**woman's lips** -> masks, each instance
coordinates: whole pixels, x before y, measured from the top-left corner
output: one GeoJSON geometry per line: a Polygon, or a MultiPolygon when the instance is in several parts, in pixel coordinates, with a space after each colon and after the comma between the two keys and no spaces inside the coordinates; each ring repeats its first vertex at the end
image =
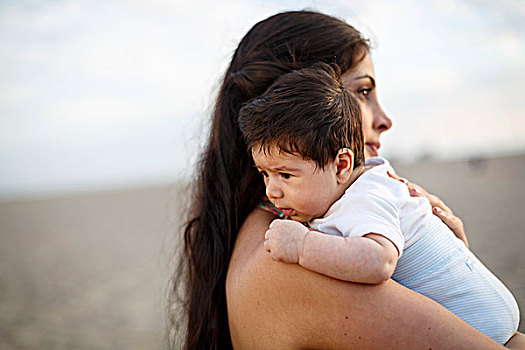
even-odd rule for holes
{"type": "Polygon", "coordinates": [[[378,156],[378,151],[380,147],[381,146],[379,142],[367,142],[365,145],[369,151],[369,153],[373,156],[378,156]]]}

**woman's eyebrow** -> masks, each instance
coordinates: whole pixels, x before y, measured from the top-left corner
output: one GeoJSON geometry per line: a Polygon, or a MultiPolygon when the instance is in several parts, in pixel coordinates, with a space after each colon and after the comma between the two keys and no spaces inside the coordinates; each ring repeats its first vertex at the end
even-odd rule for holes
{"type": "Polygon", "coordinates": [[[364,79],[368,78],[371,82],[372,86],[375,87],[375,79],[371,76],[367,74],[365,75],[359,76],[353,79],[356,80],[364,79]]]}

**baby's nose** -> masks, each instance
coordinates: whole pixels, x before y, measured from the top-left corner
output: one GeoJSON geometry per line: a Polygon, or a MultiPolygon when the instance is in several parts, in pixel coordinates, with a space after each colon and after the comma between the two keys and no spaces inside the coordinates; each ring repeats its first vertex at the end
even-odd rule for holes
{"type": "Polygon", "coordinates": [[[268,180],[268,182],[266,188],[266,194],[268,198],[278,198],[282,197],[282,192],[279,186],[275,182],[275,181],[268,180]]]}

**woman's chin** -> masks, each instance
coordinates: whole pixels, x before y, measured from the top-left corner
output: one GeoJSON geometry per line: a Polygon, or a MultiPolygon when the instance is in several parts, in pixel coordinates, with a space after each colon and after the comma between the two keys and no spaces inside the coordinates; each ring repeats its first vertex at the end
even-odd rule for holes
{"type": "Polygon", "coordinates": [[[366,159],[379,156],[378,155],[378,150],[376,147],[368,145],[366,145],[364,149],[365,159],[366,159]]]}

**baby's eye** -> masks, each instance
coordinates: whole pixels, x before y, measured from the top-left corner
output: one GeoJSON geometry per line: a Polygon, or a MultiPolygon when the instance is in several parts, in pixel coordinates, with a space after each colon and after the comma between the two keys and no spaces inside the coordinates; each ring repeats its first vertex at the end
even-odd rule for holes
{"type": "Polygon", "coordinates": [[[264,177],[268,177],[268,173],[265,171],[259,171],[261,175],[262,174],[264,177]]]}
{"type": "Polygon", "coordinates": [[[280,173],[281,176],[285,179],[289,179],[293,176],[291,174],[287,173],[280,173]]]}

